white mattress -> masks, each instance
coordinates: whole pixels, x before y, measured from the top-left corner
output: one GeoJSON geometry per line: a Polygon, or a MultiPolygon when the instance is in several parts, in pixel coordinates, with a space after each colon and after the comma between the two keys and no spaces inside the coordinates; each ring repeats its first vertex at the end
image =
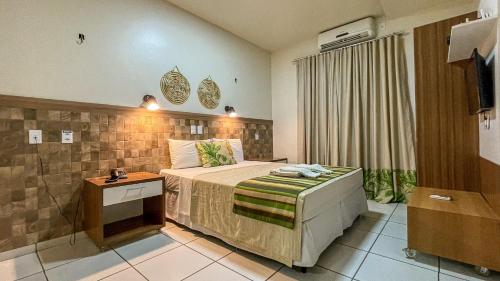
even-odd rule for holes
{"type": "MultiPolygon", "coordinates": [[[[188,226],[190,225],[189,219],[192,181],[194,177],[207,173],[257,165],[270,164],[267,162],[249,161],[245,161],[238,164],[208,168],[199,167],[182,169],[162,169],[159,174],[166,177],[166,189],[171,192],[178,192],[178,202],[167,201],[166,216],[188,226]]],[[[304,198],[303,215],[303,221],[309,220],[325,210],[328,206],[336,203],[350,194],[363,183],[363,173],[361,168],[340,177],[331,180],[309,189],[298,195],[304,198]]]]}
{"type": "MultiPolygon", "coordinates": [[[[343,234],[344,229],[350,227],[357,216],[368,210],[363,185],[363,173],[360,169],[326,182],[303,192],[299,195],[304,199],[303,211],[302,230],[301,260],[293,261],[293,265],[307,267],[311,267],[315,265],[321,254],[335,239],[343,234]]],[[[166,178],[166,217],[194,229],[216,237],[230,243],[226,239],[200,226],[192,224],[190,220],[191,190],[193,178],[201,174],[248,166],[268,164],[268,162],[245,161],[234,165],[209,168],[200,167],[174,170],[170,169],[164,169],[159,173],[166,178]]]]}

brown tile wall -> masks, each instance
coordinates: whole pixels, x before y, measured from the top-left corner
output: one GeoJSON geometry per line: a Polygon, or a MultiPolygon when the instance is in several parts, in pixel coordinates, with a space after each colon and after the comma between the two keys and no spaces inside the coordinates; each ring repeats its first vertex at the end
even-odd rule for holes
{"type": "MultiPolygon", "coordinates": [[[[62,207],[63,212],[72,222],[81,188],[82,179],[107,174],[111,168],[123,167],[130,172],[142,171],[157,172],[161,169],[169,166],[168,139],[242,138],[246,158],[265,158],[272,157],[272,122],[267,120],[243,119],[234,119],[196,114],[170,112],[152,113],[142,110],[87,104],[1,96],[0,101],[0,252],[69,234],[73,227],[60,216],[56,206],[45,191],[44,180],[48,185],[50,190],[62,207]],[[42,144],[38,144],[38,150],[43,162],[45,175],[42,179],[41,167],[38,161],[36,145],[28,145],[28,129],[43,129],[42,144]],[[73,130],[74,144],[61,144],[61,130],[73,130]],[[200,124],[204,126],[205,135],[190,135],[190,124],[200,124]],[[254,140],[255,131],[259,131],[260,139],[254,140]]],[[[81,216],[77,219],[78,229],[81,229],[81,216]]]]}

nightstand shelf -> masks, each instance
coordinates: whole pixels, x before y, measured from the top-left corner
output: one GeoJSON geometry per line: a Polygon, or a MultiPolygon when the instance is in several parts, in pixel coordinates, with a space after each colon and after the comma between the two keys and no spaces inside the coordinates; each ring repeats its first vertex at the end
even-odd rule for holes
{"type": "Polygon", "coordinates": [[[140,220],[137,219],[138,217],[123,220],[109,224],[104,225],[104,234],[103,245],[109,245],[135,237],[139,236],[145,233],[159,229],[164,226],[160,224],[150,223],[145,223],[142,219],[142,215],[140,220]]]}
{"type": "Polygon", "coordinates": [[[157,174],[147,173],[130,173],[128,179],[124,179],[113,183],[104,183],[106,177],[93,178],[85,180],[84,195],[83,193],[85,215],[84,228],[90,238],[93,239],[97,246],[101,248],[116,243],[136,237],[148,232],[161,229],[165,225],[164,214],[165,214],[164,187],[163,178],[157,174]],[[130,217],[125,217],[121,220],[115,218],[113,221],[106,223],[105,215],[109,208],[122,208],[128,202],[136,201],[137,200],[142,200],[142,214],[130,217]]]}

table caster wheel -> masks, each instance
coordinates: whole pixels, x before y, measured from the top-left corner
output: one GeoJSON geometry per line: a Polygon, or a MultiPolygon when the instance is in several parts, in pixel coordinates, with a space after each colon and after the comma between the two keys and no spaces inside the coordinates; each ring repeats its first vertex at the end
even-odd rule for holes
{"type": "Polygon", "coordinates": [[[411,259],[415,259],[416,257],[416,250],[408,248],[404,248],[401,250],[405,253],[406,257],[407,258],[411,259]]]}
{"type": "Polygon", "coordinates": [[[483,276],[489,276],[490,274],[490,270],[488,268],[479,266],[475,266],[474,269],[477,274],[483,276]]]}

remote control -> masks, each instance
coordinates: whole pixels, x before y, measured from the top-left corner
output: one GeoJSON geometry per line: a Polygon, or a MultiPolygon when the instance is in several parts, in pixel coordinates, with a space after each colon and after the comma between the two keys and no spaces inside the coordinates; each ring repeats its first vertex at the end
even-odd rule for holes
{"type": "Polygon", "coordinates": [[[447,201],[451,201],[451,197],[449,196],[432,195],[431,195],[429,197],[433,199],[447,201]]]}

